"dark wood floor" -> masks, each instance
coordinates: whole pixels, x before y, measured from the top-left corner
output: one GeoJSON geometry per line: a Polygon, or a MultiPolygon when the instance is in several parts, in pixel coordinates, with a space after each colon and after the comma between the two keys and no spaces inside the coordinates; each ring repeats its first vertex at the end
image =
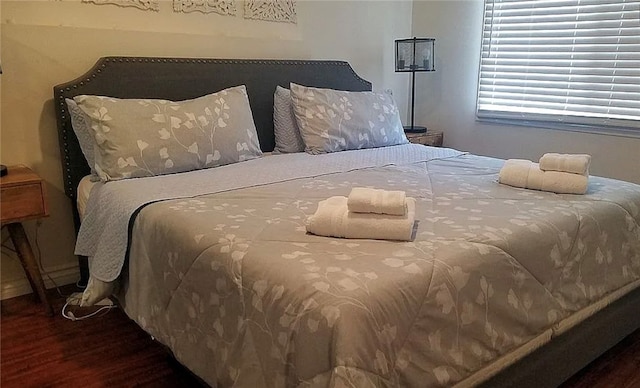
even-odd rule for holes
{"type": "MultiPolygon", "coordinates": [[[[99,318],[73,322],[65,319],[59,315],[64,298],[52,293],[51,298],[57,314],[52,318],[45,316],[39,304],[34,304],[32,296],[25,296],[2,301],[0,325],[0,384],[1,388],[22,387],[196,387],[203,385],[169,356],[161,346],[153,341],[118,308],[99,318]]],[[[640,329],[628,337],[565,383],[561,388],[622,388],[640,387],[640,329]]],[[[67,287],[62,293],[73,291],[67,287]]]]}
{"type": "MultiPolygon", "coordinates": [[[[48,318],[31,295],[2,301],[0,324],[0,384],[1,388],[22,387],[192,387],[198,386],[198,381],[190,375],[158,344],[139,328],[118,308],[101,317],[73,322],[59,315],[65,299],[56,293],[49,296],[57,315],[48,318]]],[[[65,287],[61,292],[68,293],[75,290],[65,287]]]]}

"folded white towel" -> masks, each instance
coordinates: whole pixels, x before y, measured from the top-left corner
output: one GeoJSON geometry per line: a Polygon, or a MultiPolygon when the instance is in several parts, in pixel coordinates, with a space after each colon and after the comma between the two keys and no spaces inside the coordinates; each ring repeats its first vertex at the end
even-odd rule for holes
{"type": "Polygon", "coordinates": [[[404,191],[391,191],[378,189],[359,187],[352,189],[349,195],[347,204],[349,211],[361,213],[370,213],[394,215],[399,215],[401,216],[406,214],[406,197],[404,191]]]}
{"type": "Polygon", "coordinates": [[[506,161],[499,174],[499,182],[508,185],[518,187],[559,193],[578,194],[583,194],[587,191],[588,179],[586,175],[554,171],[544,171],[540,170],[539,165],[528,160],[512,159],[506,161]]]}
{"type": "Polygon", "coordinates": [[[366,213],[358,213],[350,212],[347,205],[348,199],[343,196],[335,196],[319,202],[317,211],[311,216],[307,218],[306,225],[307,231],[316,235],[358,239],[373,239],[411,241],[415,217],[415,198],[406,198],[407,210],[405,216],[381,215],[366,213]]]}
{"type": "Polygon", "coordinates": [[[539,163],[540,169],[544,171],[558,171],[584,175],[588,175],[591,156],[587,154],[570,154],[546,153],[540,158],[539,163]]]}

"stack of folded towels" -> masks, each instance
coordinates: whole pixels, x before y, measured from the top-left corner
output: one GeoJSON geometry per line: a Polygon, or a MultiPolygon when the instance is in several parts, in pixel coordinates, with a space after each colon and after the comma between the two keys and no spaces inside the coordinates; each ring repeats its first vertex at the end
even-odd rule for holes
{"type": "Polygon", "coordinates": [[[514,159],[507,160],[499,174],[499,182],[511,186],[559,193],[576,194],[584,194],[587,190],[589,173],[590,155],[580,154],[568,154],[546,153],[540,159],[538,164],[528,160],[514,159]]]}
{"type": "Polygon", "coordinates": [[[343,196],[335,196],[319,202],[317,211],[306,220],[306,228],[309,233],[324,236],[358,239],[374,239],[407,241],[411,240],[415,218],[415,199],[406,196],[404,191],[390,191],[368,188],[353,188],[348,198],[343,196]]]}

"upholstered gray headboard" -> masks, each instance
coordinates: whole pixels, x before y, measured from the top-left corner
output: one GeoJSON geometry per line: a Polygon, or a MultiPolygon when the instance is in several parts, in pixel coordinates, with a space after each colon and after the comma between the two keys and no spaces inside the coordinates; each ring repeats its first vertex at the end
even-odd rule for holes
{"type": "Polygon", "coordinates": [[[82,153],[72,128],[65,100],[80,94],[99,95],[122,98],[156,98],[172,100],[189,99],[215,92],[231,86],[246,85],[262,151],[271,151],[274,147],[273,120],[273,95],[277,85],[287,87],[292,82],[309,86],[356,91],[371,91],[371,83],[359,77],[346,61],[274,60],[254,60],[134,57],[103,57],[87,73],[76,79],[54,87],[54,98],[63,170],[65,192],[71,199],[75,199],[77,186],[81,178],[91,171],[82,153]]]}

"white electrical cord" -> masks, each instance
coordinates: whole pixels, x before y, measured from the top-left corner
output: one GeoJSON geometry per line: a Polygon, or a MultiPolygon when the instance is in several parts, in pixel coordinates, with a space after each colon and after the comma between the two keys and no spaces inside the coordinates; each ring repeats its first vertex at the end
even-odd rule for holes
{"type": "Polygon", "coordinates": [[[77,317],[73,313],[72,311],[67,311],[69,306],[79,306],[80,304],[81,298],[77,296],[82,294],[76,293],[67,298],[66,302],[62,309],[61,314],[63,317],[72,321],[78,321],[90,318],[96,316],[100,313],[100,316],[107,314],[111,310],[118,307],[109,299],[105,299],[97,304],[95,306],[103,305],[99,309],[89,314],[77,317]]]}

